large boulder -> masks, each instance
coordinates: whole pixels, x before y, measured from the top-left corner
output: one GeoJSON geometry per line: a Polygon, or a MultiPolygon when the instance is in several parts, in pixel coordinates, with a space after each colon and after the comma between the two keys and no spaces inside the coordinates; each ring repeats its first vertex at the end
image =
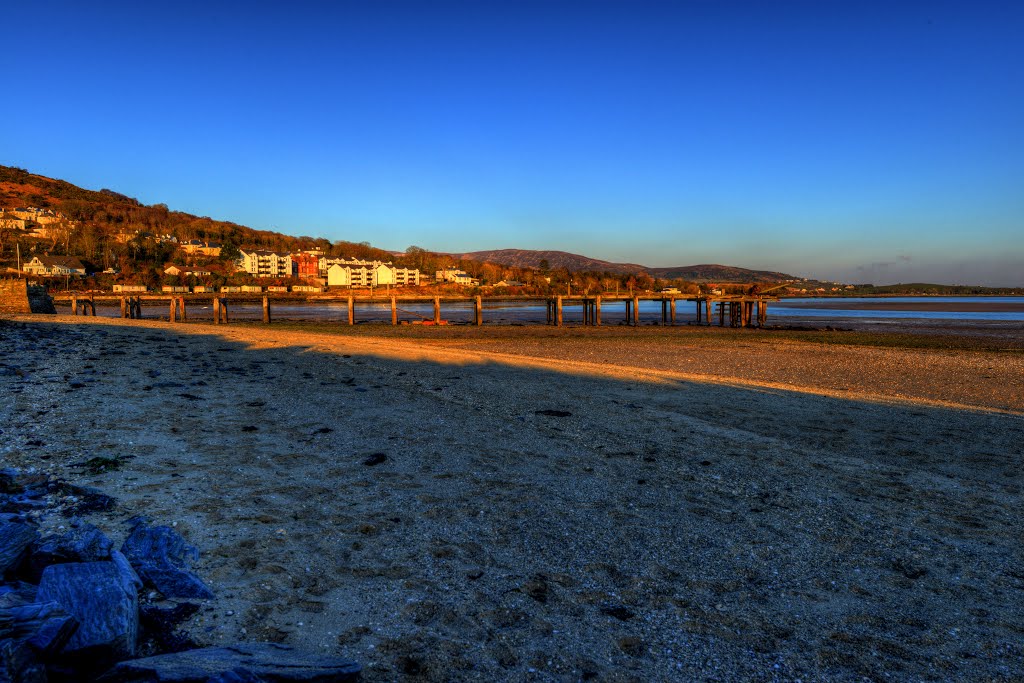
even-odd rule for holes
{"type": "Polygon", "coordinates": [[[208,681],[235,682],[247,682],[264,681],[276,683],[339,683],[358,680],[361,668],[357,662],[333,657],[326,657],[295,650],[288,646],[269,643],[252,643],[200,649],[121,662],[98,679],[98,683],[204,683],[208,681]]]}
{"type": "Polygon", "coordinates": [[[87,656],[95,662],[124,660],[136,655],[139,626],[138,591],[142,584],[122,554],[115,551],[112,555],[112,561],[101,562],[56,564],[47,567],[43,574],[36,597],[38,603],[56,602],[79,622],[79,627],[64,648],[65,654],[87,656]]]}
{"type": "Polygon", "coordinates": [[[199,550],[186,542],[178,533],[168,526],[148,526],[139,523],[131,532],[121,549],[144,583],[155,588],[165,597],[174,598],[213,599],[213,592],[188,568],[190,563],[199,559],[199,550]]]}

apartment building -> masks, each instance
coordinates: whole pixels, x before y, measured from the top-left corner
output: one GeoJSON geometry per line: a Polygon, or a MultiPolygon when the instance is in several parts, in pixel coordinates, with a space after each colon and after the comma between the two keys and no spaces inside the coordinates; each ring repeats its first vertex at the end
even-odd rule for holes
{"type": "Polygon", "coordinates": [[[417,286],[421,283],[419,269],[398,268],[389,263],[378,261],[362,261],[354,259],[335,258],[331,259],[320,258],[321,276],[326,276],[329,286],[372,287],[389,285],[398,286],[417,286]]]}
{"type": "Polygon", "coordinates": [[[292,277],[294,273],[294,264],[291,256],[287,254],[279,254],[268,251],[252,251],[240,250],[240,258],[237,262],[239,269],[257,277],[292,277]]]}

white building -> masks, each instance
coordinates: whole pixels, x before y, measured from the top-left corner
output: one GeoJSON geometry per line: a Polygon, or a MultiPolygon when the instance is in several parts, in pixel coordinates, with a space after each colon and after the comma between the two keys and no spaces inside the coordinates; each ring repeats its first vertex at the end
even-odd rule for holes
{"type": "Polygon", "coordinates": [[[85,267],[76,257],[64,256],[36,256],[22,267],[24,272],[39,276],[80,275],[86,275],[85,267]]]}
{"type": "Polygon", "coordinates": [[[418,286],[420,275],[418,269],[397,268],[390,263],[386,263],[379,261],[364,261],[340,259],[330,259],[322,258],[320,261],[322,273],[327,277],[328,285],[333,286],[366,287],[373,287],[389,285],[398,286],[418,286]]]}
{"type": "Polygon", "coordinates": [[[240,269],[257,277],[291,277],[293,273],[293,263],[290,255],[266,251],[250,251],[240,250],[241,256],[237,263],[240,269]]]}

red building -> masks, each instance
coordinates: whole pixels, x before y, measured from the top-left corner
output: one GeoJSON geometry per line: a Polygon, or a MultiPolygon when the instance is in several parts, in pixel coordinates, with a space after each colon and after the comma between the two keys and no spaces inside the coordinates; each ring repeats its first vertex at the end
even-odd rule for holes
{"type": "Polygon", "coordinates": [[[297,264],[298,272],[298,277],[303,278],[315,278],[319,277],[319,256],[315,254],[305,253],[301,253],[292,256],[292,260],[297,264]]]}

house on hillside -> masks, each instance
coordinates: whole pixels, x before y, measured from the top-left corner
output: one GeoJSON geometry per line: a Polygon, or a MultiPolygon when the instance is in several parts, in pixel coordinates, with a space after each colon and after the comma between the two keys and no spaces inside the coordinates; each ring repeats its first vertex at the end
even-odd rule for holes
{"type": "Polygon", "coordinates": [[[463,271],[454,269],[448,269],[436,272],[435,279],[438,283],[452,283],[462,285],[467,285],[472,286],[479,285],[479,280],[473,278],[463,271]]]}
{"type": "Polygon", "coordinates": [[[180,248],[186,253],[190,255],[200,254],[215,257],[219,256],[222,249],[222,244],[215,242],[206,242],[195,239],[181,243],[180,248]]]}
{"type": "Polygon", "coordinates": [[[212,272],[206,270],[181,268],[175,265],[172,265],[164,269],[164,274],[175,276],[190,277],[190,276],[199,277],[212,275],[212,272]]]}
{"type": "Polygon", "coordinates": [[[0,209],[0,228],[23,230],[26,228],[26,219],[19,217],[12,211],[0,209]]]}
{"type": "Polygon", "coordinates": [[[84,266],[77,257],[65,256],[35,256],[32,260],[23,265],[23,271],[33,275],[42,276],[86,275],[86,271],[84,266]]]}

